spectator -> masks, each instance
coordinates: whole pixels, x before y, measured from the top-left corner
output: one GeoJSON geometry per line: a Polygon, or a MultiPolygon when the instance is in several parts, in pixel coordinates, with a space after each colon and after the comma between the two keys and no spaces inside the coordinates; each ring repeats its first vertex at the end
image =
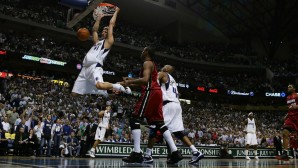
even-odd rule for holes
{"type": "Polygon", "coordinates": [[[5,134],[2,130],[1,128],[0,130],[0,155],[6,155],[7,151],[8,144],[8,140],[6,139],[5,134]]]}
{"type": "Polygon", "coordinates": [[[20,128],[24,128],[25,133],[27,134],[29,131],[28,127],[26,124],[25,126],[26,120],[27,119],[23,118],[21,120],[21,124],[20,122],[18,126],[17,124],[16,131],[17,132],[19,132],[20,128]]]}
{"type": "Polygon", "coordinates": [[[63,131],[61,123],[61,121],[58,117],[55,122],[55,124],[53,124],[51,131],[51,139],[53,139],[54,143],[53,150],[54,156],[59,157],[60,155],[60,151],[59,149],[61,140],[61,136],[63,131]]]}
{"type": "Polygon", "coordinates": [[[24,156],[28,150],[28,135],[25,131],[24,127],[20,127],[19,130],[20,131],[16,133],[16,136],[14,142],[14,154],[17,156],[24,156]]]}
{"type": "Polygon", "coordinates": [[[9,132],[10,128],[10,124],[8,122],[8,118],[6,117],[4,117],[4,119],[2,123],[3,127],[3,131],[8,132],[9,132]]]}
{"type": "Polygon", "coordinates": [[[71,132],[71,137],[68,138],[67,141],[69,153],[72,158],[73,154],[73,150],[74,151],[76,152],[76,156],[77,158],[80,154],[80,151],[81,147],[79,142],[77,138],[75,137],[75,133],[73,132],[71,132]]]}
{"type": "Polygon", "coordinates": [[[34,135],[34,130],[32,129],[30,129],[28,139],[27,152],[28,156],[36,156],[36,152],[38,148],[38,139],[36,135],[35,133],[34,135]]]}
{"type": "Polygon", "coordinates": [[[40,147],[40,154],[43,155],[43,148],[45,144],[46,141],[47,144],[47,156],[50,157],[51,155],[51,139],[52,141],[51,132],[52,128],[51,115],[47,115],[47,119],[44,121],[42,133],[40,147]]]}

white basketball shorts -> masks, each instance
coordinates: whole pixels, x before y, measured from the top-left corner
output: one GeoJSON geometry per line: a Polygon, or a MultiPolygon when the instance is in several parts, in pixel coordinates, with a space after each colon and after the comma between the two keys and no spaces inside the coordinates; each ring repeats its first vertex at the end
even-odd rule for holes
{"type": "Polygon", "coordinates": [[[168,129],[172,134],[172,132],[183,131],[184,129],[182,117],[182,109],[180,103],[174,102],[169,102],[163,106],[163,115],[165,124],[168,128],[168,129]]]}
{"type": "Polygon", "coordinates": [[[247,133],[245,139],[245,144],[248,145],[246,144],[251,145],[258,145],[257,140],[256,133],[247,133]]]}
{"type": "Polygon", "coordinates": [[[83,67],[75,82],[73,87],[72,92],[80,94],[102,94],[103,91],[102,90],[98,90],[95,85],[96,85],[97,82],[103,82],[103,76],[102,78],[103,73],[103,69],[100,67],[96,67],[96,64],[94,64],[88,67],[83,67]]]}
{"type": "Polygon", "coordinates": [[[95,138],[93,139],[97,140],[101,140],[99,141],[103,142],[106,131],[106,128],[101,127],[97,127],[96,134],[95,133],[95,138]]]}

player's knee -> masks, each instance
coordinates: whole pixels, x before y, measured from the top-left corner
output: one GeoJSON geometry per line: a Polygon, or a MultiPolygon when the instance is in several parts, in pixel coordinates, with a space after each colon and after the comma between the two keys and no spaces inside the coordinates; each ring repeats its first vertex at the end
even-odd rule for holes
{"type": "Polygon", "coordinates": [[[102,82],[97,82],[96,84],[96,88],[99,89],[103,89],[103,87],[104,87],[102,82]]]}
{"type": "Polygon", "coordinates": [[[139,129],[140,129],[140,121],[138,119],[134,118],[130,118],[130,122],[129,120],[130,124],[130,126],[132,130],[139,129]]]}
{"type": "Polygon", "coordinates": [[[157,130],[153,128],[150,128],[149,135],[150,140],[151,138],[155,138],[157,134],[157,130]]]}
{"type": "Polygon", "coordinates": [[[290,133],[291,132],[287,129],[283,129],[283,132],[282,133],[284,137],[288,137],[290,133]]]}
{"type": "Polygon", "coordinates": [[[183,140],[181,139],[185,136],[182,131],[178,131],[173,133],[175,136],[177,138],[181,140],[183,140]]]}
{"type": "Polygon", "coordinates": [[[158,125],[157,124],[157,128],[159,128],[159,129],[162,134],[168,130],[167,126],[166,125],[165,126],[163,122],[162,124],[158,125]]]}

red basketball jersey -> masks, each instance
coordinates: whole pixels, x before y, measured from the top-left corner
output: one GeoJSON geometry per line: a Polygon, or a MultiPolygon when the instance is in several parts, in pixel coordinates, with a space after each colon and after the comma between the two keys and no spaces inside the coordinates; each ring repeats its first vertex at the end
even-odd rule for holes
{"type": "MultiPolygon", "coordinates": [[[[298,105],[298,97],[297,93],[294,93],[288,96],[287,97],[287,103],[288,107],[292,105],[298,105]]],[[[298,113],[298,109],[289,109],[288,114],[289,115],[297,115],[298,113]]]]}
{"type": "MultiPolygon", "coordinates": [[[[140,92],[145,93],[146,90],[150,89],[152,90],[161,89],[159,84],[158,81],[158,72],[156,66],[154,62],[152,62],[154,66],[154,68],[151,74],[151,76],[147,84],[145,85],[141,85],[142,91],[140,92]]],[[[140,73],[139,77],[140,76],[141,79],[143,76],[143,72],[144,70],[142,66],[140,73]]]]}

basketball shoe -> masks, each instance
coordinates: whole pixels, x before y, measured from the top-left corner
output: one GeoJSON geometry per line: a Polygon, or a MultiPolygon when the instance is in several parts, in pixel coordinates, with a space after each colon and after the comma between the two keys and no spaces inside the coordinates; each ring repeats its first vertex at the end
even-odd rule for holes
{"type": "Polygon", "coordinates": [[[172,152],[171,156],[170,154],[170,159],[168,160],[167,161],[168,164],[173,164],[178,163],[181,159],[182,161],[183,157],[181,153],[179,152],[181,151],[176,150],[178,151],[172,152]]]}
{"type": "Polygon", "coordinates": [[[135,152],[131,152],[129,156],[127,157],[125,157],[121,160],[127,163],[142,163],[143,161],[143,157],[141,152],[139,153],[135,152]]]}
{"type": "Polygon", "coordinates": [[[194,152],[193,151],[193,155],[190,161],[188,162],[191,164],[196,163],[205,156],[204,155],[204,154],[198,151],[194,152]]]}
{"type": "Polygon", "coordinates": [[[277,159],[279,160],[288,161],[289,159],[289,155],[288,157],[287,151],[284,151],[282,155],[277,159]]]}
{"type": "Polygon", "coordinates": [[[95,150],[92,150],[95,148],[91,148],[91,150],[89,152],[89,156],[93,158],[95,158],[95,150]]]}
{"type": "Polygon", "coordinates": [[[153,163],[153,159],[151,155],[145,154],[143,158],[143,163],[148,163],[149,164],[153,163]]]}

